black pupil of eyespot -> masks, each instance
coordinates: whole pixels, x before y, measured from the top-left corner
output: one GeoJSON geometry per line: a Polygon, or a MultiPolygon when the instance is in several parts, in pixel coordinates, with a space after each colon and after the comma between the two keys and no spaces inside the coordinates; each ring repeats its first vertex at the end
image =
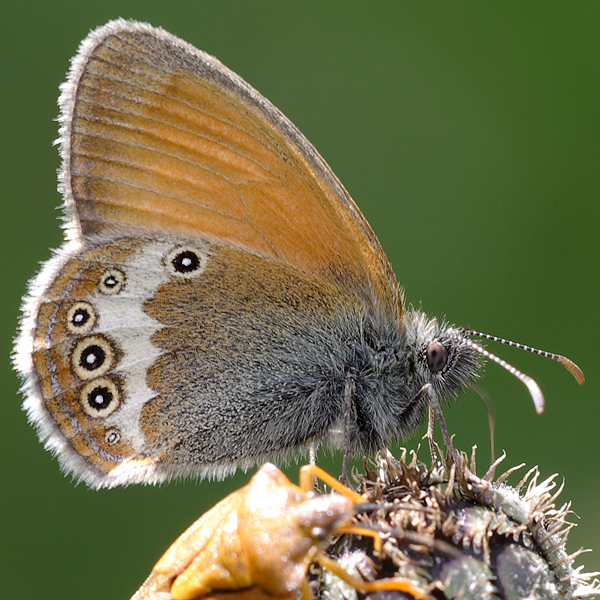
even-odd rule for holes
{"type": "Polygon", "coordinates": [[[187,250],[179,253],[172,261],[172,263],[176,271],[182,273],[188,273],[197,270],[200,265],[200,260],[197,254],[191,250],[187,250]]]}
{"type": "Polygon", "coordinates": [[[112,275],[110,275],[106,277],[104,281],[104,285],[109,288],[112,288],[116,286],[118,282],[117,283],[117,279],[112,275]]]}
{"type": "Polygon", "coordinates": [[[427,345],[426,354],[428,366],[431,373],[437,373],[443,370],[447,363],[448,356],[446,348],[441,342],[435,340],[429,342],[427,345]]]}
{"type": "Polygon", "coordinates": [[[107,387],[103,386],[98,386],[91,391],[88,397],[88,402],[90,407],[96,410],[101,410],[106,408],[110,405],[113,400],[113,394],[107,387]]]}
{"type": "Polygon", "coordinates": [[[89,321],[90,317],[90,313],[85,309],[80,308],[76,310],[74,314],[72,319],[73,325],[79,326],[83,326],[89,321]]]}
{"type": "Polygon", "coordinates": [[[91,345],[81,353],[80,364],[86,370],[92,371],[100,367],[104,362],[106,358],[106,353],[99,345],[91,345]]]}

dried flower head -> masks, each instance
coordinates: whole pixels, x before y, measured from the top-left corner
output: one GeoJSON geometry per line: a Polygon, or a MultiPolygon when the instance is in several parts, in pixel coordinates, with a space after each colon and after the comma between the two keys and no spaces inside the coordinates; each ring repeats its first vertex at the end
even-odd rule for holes
{"type": "MultiPolygon", "coordinates": [[[[365,465],[367,473],[354,476],[368,501],[356,518],[362,526],[380,531],[384,539],[382,552],[374,552],[369,541],[352,536],[341,538],[327,551],[346,571],[366,579],[401,577],[408,578],[434,598],[476,600],[484,598],[521,599],[572,599],[600,593],[597,573],[582,573],[582,567],[574,567],[574,561],[584,550],[569,555],[564,547],[569,531],[574,525],[568,522],[570,503],[557,507],[556,500],[563,486],[556,487],[556,474],[540,482],[538,468],[531,468],[514,488],[504,482],[518,467],[511,469],[494,479],[495,469],[503,459],[497,460],[482,479],[475,475],[475,451],[468,462],[466,455],[461,453],[458,461],[441,460],[432,470],[417,459],[415,452],[408,461],[406,450],[398,461],[389,453],[378,457],[373,465],[365,465]]],[[[321,568],[320,576],[313,584],[313,590],[327,600],[354,600],[358,593],[321,568]]],[[[400,592],[391,591],[360,595],[379,600],[398,597],[400,592]]]]}

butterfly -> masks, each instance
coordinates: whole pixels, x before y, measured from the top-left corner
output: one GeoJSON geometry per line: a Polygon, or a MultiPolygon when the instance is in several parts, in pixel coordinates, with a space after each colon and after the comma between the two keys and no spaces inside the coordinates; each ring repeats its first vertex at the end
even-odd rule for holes
{"type": "MultiPolygon", "coordinates": [[[[154,483],[176,476],[223,477],[239,467],[298,454],[325,443],[342,448],[345,456],[370,453],[414,432],[428,410],[443,423],[440,407],[477,379],[484,356],[507,366],[529,386],[539,411],[544,401],[536,383],[485,350],[472,336],[498,338],[451,326],[406,305],[390,265],[372,229],[325,161],[291,122],[265,98],[216,59],[159,28],[119,18],[92,32],[81,44],[60,95],[60,143],[62,162],[58,186],[64,197],[66,240],[29,285],[13,362],[24,380],[25,409],[47,448],[57,454],[62,468],[95,489],[137,482],[154,483]]],[[[583,375],[568,358],[538,351],[565,364],[582,383],[583,375]]],[[[444,426],[444,442],[452,444],[444,426]]]]}

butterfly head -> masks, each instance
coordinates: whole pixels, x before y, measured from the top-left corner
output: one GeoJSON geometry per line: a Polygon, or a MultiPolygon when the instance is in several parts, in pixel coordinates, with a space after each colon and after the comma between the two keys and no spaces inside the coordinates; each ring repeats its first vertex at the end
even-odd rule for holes
{"type": "Polygon", "coordinates": [[[517,378],[528,388],[537,412],[541,414],[544,409],[544,397],[538,385],[533,378],[523,373],[502,359],[491,353],[472,337],[484,338],[549,358],[563,364],[581,385],[584,381],[584,375],[577,365],[564,356],[545,351],[488,334],[465,328],[459,328],[426,316],[422,311],[411,309],[406,316],[405,334],[406,346],[413,358],[415,374],[418,378],[419,395],[423,394],[426,386],[437,399],[444,400],[456,396],[462,389],[475,381],[478,377],[485,359],[489,359],[502,367],[517,378]]]}
{"type": "Polygon", "coordinates": [[[405,323],[405,338],[409,359],[413,364],[416,387],[412,389],[419,394],[424,385],[430,384],[434,394],[441,399],[449,399],[459,395],[464,388],[479,377],[483,363],[483,357],[465,331],[436,318],[431,318],[419,310],[412,309],[408,311],[405,323]]]}

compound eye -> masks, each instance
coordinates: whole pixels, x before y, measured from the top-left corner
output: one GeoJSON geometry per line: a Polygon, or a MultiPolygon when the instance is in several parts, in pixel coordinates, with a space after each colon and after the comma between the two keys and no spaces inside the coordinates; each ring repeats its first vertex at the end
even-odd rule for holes
{"type": "Polygon", "coordinates": [[[427,343],[426,354],[428,367],[431,373],[437,373],[443,370],[446,366],[448,358],[447,348],[438,340],[434,340],[427,343]]]}

